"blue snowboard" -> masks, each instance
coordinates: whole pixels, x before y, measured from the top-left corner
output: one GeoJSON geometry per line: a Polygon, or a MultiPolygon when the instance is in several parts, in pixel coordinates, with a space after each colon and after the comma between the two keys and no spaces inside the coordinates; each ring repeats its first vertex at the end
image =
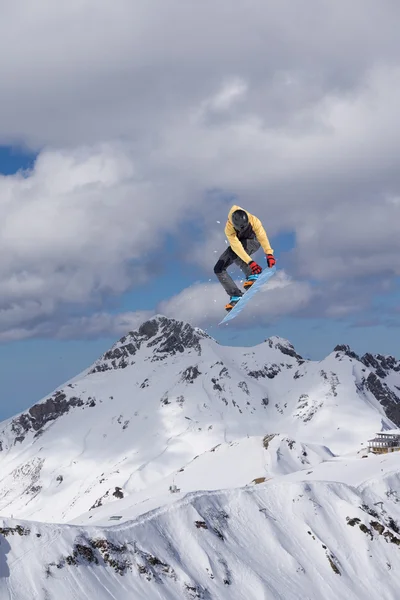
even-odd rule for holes
{"type": "Polygon", "coordinates": [[[271,269],[265,269],[258,278],[256,282],[244,294],[231,311],[228,312],[224,318],[219,324],[222,324],[226,322],[235,318],[243,309],[249,301],[261,288],[270,278],[276,271],[276,267],[272,267],[271,269]]]}

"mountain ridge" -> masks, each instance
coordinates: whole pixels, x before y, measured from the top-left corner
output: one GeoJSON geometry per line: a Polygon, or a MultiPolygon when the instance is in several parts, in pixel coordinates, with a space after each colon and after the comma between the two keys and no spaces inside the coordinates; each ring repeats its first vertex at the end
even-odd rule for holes
{"type": "Polygon", "coordinates": [[[45,600],[66,600],[97,596],[98,600],[146,598],[223,600],[229,590],[229,598],[298,598],[298,591],[310,600],[337,599],[337,590],[354,598],[368,598],[368,584],[351,580],[360,568],[365,569],[368,552],[376,560],[370,577],[388,576],[386,600],[395,600],[400,540],[400,472],[394,455],[382,457],[369,456],[365,444],[377,431],[395,428],[399,405],[400,371],[397,358],[368,354],[360,358],[347,346],[338,346],[322,361],[303,359],[289,341],[274,335],[253,347],[230,347],[219,344],[211,336],[187,323],[157,315],[116,342],[86,370],[25,411],[0,424],[0,594],[23,600],[42,594],[45,600]],[[285,566],[285,582],[275,576],[278,563],[285,566]],[[307,549],[307,558],[299,548],[307,549]]]}
{"type": "Polygon", "coordinates": [[[379,359],[377,369],[386,368],[384,381],[376,374],[375,365],[368,367],[346,346],[338,346],[326,359],[317,362],[303,359],[288,340],[274,336],[253,347],[240,348],[221,345],[200,329],[184,322],[157,315],[120,339],[78,378],[61,387],[32,407],[0,425],[0,510],[15,511],[15,503],[22,516],[42,518],[47,509],[39,507],[50,486],[57,495],[60,487],[56,477],[62,477],[64,493],[64,509],[51,518],[72,519],[107,501],[118,499],[118,494],[134,495],[186,466],[197,455],[207,451],[219,444],[249,436],[263,436],[277,432],[306,443],[314,443],[327,447],[334,453],[365,443],[377,430],[394,428],[398,421],[400,400],[395,391],[400,382],[396,359],[379,359]],[[88,470],[86,485],[79,484],[69,475],[71,465],[88,470]],[[328,424],[333,416],[341,436],[328,424]],[[350,423],[356,417],[359,431],[353,431],[350,423]],[[136,440],[136,454],[132,454],[131,438],[136,440]],[[15,489],[14,493],[9,491],[10,481],[15,489]],[[61,444],[65,453],[59,456],[61,444]]]}

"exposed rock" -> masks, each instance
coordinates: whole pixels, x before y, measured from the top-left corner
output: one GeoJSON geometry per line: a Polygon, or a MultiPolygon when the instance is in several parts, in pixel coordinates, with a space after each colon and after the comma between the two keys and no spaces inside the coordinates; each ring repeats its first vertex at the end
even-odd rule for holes
{"type": "Polygon", "coordinates": [[[73,557],[67,557],[66,560],[67,564],[78,564],[80,558],[81,559],[86,562],[98,564],[98,559],[95,554],[95,553],[91,547],[87,545],[79,543],[75,545],[73,553],[73,557]]]}
{"type": "MultiPolygon", "coordinates": [[[[203,587],[199,585],[189,584],[185,583],[184,588],[186,593],[186,597],[190,600],[201,600],[205,599],[205,595],[206,591],[203,587]]],[[[209,597],[208,594],[207,597],[209,597]]]]}
{"type": "Polygon", "coordinates": [[[400,372],[400,361],[396,360],[393,356],[384,356],[379,354],[375,355],[369,354],[371,353],[367,353],[361,358],[361,362],[366,366],[370,368],[375,370],[376,374],[381,378],[385,378],[391,370],[398,372],[400,372]]]}
{"type": "Polygon", "coordinates": [[[40,484],[41,471],[45,462],[45,458],[34,457],[34,458],[16,467],[2,478],[0,482],[0,498],[4,499],[5,497],[9,495],[10,491],[14,486],[18,487],[20,498],[24,494],[31,496],[27,501],[29,502],[33,496],[38,494],[41,490],[42,486],[40,484]]]}
{"type": "Polygon", "coordinates": [[[328,553],[327,551],[326,555],[329,563],[331,567],[335,574],[340,575],[341,575],[340,569],[338,568],[337,561],[336,557],[331,553],[328,553]]]}
{"type": "Polygon", "coordinates": [[[370,522],[371,527],[381,535],[382,535],[385,530],[385,527],[380,523],[376,521],[371,521],[371,524],[370,522]]]}
{"type": "Polygon", "coordinates": [[[143,346],[153,350],[151,360],[162,360],[167,356],[182,353],[186,350],[195,350],[197,354],[201,356],[201,340],[209,337],[205,332],[186,323],[159,315],[142,324],[136,332],[131,332],[122,338],[95,363],[90,373],[100,372],[114,369],[125,368],[134,362],[133,358],[143,346]]]}
{"type": "Polygon", "coordinates": [[[31,494],[36,495],[41,491],[42,487],[41,485],[32,485],[24,492],[27,494],[31,494]]]}
{"type": "Polygon", "coordinates": [[[95,502],[89,509],[90,512],[91,510],[99,507],[102,506],[102,501],[109,496],[109,491],[106,491],[106,492],[102,497],[98,498],[95,502]]]}
{"type": "Polygon", "coordinates": [[[302,394],[298,400],[296,412],[294,414],[295,417],[301,418],[304,422],[308,422],[314,417],[317,412],[323,405],[323,400],[319,400],[316,398],[312,399],[306,394],[302,394]]]}
{"type": "Polygon", "coordinates": [[[164,405],[172,404],[171,403],[167,394],[166,392],[160,400],[160,402],[164,405]]]}
{"type": "Polygon", "coordinates": [[[197,354],[201,356],[201,349],[200,340],[204,338],[210,338],[206,333],[197,328],[193,328],[190,324],[163,317],[158,317],[161,326],[158,336],[153,338],[148,344],[148,347],[153,347],[155,352],[161,359],[167,354],[183,353],[185,350],[192,349],[196,350],[197,354]]]}
{"type": "Polygon", "coordinates": [[[190,366],[184,370],[181,377],[182,381],[185,381],[189,383],[193,383],[196,378],[200,376],[201,372],[199,370],[197,366],[190,366]]]}
{"type": "Polygon", "coordinates": [[[122,489],[123,488],[117,487],[115,487],[115,491],[113,492],[113,496],[119,499],[122,499],[124,496],[122,489]]]}
{"type": "Polygon", "coordinates": [[[144,575],[148,581],[153,580],[158,583],[162,583],[164,578],[171,578],[176,581],[177,580],[177,576],[173,568],[165,562],[161,560],[157,557],[143,550],[139,549],[137,544],[135,543],[134,553],[136,561],[136,565],[139,575],[144,575]]]}
{"type": "Polygon", "coordinates": [[[277,434],[268,434],[270,435],[265,435],[263,439],[263,447],[267,450],[271,441],[275,438],[277,434]]]}
{"type": "Polygon", "coordinates": [[[223,389],[216,378],[212,378],[211,380],[213,384],[213,389],[222,393],[223,389]]]}
{"type": "Polygon", "coordinates": [[[48,578],[51,574],[51,568],[63,569],[67,566],[77,566],[81,564],[99,564],[103,561],[105,565],[114,569],[118,574],[122,576],[133,566],[126,545],[117,545],[106,539],[99,538],[95,539],[90,539],[82,538],[79,542],[75,542],[72,553],[69,555],[60,559],[57,563],[50,563],[46,568],[46,575],[48,578]]]}
{"type": "Polygon", "coordinates": [[[20,526],[22,525],[18,525],[13,528],[11,527],[0,527],[0,534],[6,537],[10,535],[19,534],[17,535],[24,536],[28,536],[30,533],[30,529],[20,526]]]}
{"type": "Polygon", "coordinates": [[[158,333],[159,329],[159,322],[155,319],[153,319],[142,324],[139,328],[138,333],[146,339],[149,339],[153,337],[158,333]]]}
{"type": "Polygon", "coordinates": [[[250,395],[250,393],[246,382],[245,381],[241,381],[238,383],[238,387],[247,395],[250,395]]]}
{"type": "Polygon", "coordinates": [[[49,398],[31,407],[28,411],[23,413],[11,421],[11,431],[16,434],[14,442],[22,442],[28,432],[32,431],[39,432],[48,422],[53,421],[65,414],[72,408],[84,405],[83,399],[76,397],[67,398],[66,394],[61,391],[57,391],[49,398]]]}
{"type": "Polygon", "coordinates": [[[334,348],[334,352],[340,353],[341,352],[343,353],[350,358],[357,360],[360,360],[359,356],[354,352],[351,349],[349,345],[338,345],[334,348]]]}
{"type": "Polygon", "coordinates": [[[266,365],[261,369],[256,370],[248,372],[248,375],[256,379],[263,378],[267,378],[272,379],[281,372],[281,370],[279,366],[275,364],[269,364],[271,365],[266,365]]]}
{"type": "Polygon", "coordinates": [[[228,367],[223,367],[220,371],[219,375],[220,377],[224,377],[231,378],[231,377],[227,368],[228,367]]]}
{"type": "Polygon", "coordinates": [[[398,426],[400,426],[400,399],[386,384],[381,382],[378,376],[371,372],[368,377],[364,382],[364,386],[370,391],[383,407],[388,418],[398,426]]]}
{"type": "Polygon", "coordinates": [[[392,543],[398,545],[396,546],[400,546],[400,538],[398,538],[391,533],[390,531],[387,531],[382,535],[392,543]]]}
{"type": "Polygon", "coordinates": [[[266,340],[270,348],[275,348],[281,351],[285,355],[295,358],[300,362],[304,362],[304,359],[296,352],[294,347],[289,341],[279,337],[273,336],[266,340]]]}

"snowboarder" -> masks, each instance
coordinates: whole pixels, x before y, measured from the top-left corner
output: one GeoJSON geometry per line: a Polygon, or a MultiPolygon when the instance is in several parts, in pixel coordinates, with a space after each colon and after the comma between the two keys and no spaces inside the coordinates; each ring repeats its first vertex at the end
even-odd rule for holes
{"type": "Polygon", "coordinates": [[[214,272],[230,298],[229,303],[224,307],[227,311],[231,310],[244,293],[237,286],[227,272],[227,268],[235,263],[244,272],[246,279],[243,286],[245,291],[250,288],[263,270],[251,257],[261,246],[266,254],[268,267],[272,268],[275,264],[274,252],[270,245],[267,235],[260,220],[255,216],[235,204],[230,210],[225,228],[225,234],[230,245],[221,255],[214,267],[214,272]]]}

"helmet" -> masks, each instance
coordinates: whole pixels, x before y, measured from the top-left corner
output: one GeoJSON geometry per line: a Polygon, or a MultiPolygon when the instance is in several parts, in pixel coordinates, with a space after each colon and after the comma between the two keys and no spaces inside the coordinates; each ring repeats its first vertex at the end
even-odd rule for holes
{"type": "Polygon", "coordinates": [[[232,214],[232,223],[235,229],[239,231],[245,229],[249,222],[248,216],[246,212],[241,209],[237,209],[239,210],[235,210],[232,214]]]}

